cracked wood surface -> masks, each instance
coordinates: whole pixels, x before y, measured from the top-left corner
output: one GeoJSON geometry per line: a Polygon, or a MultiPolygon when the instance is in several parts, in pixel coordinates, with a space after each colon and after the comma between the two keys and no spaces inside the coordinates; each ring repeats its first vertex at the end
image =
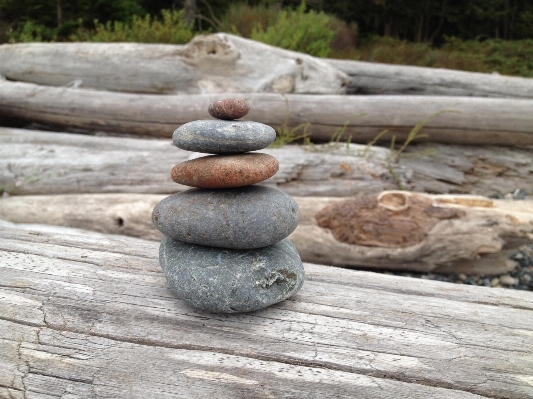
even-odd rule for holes
{"type": "Polygon", "coordinates": [[[351,136],[351,142],[365,143],[373,139],[384,130],[389,130],[379,140],[389,142],[393,134],[397,142],[404,141],[415,125],[427,119],[421,133],[428,134],[426,141],[457,144],[473,144],[514,146],[533,145],[533,123],[531,117],[533,99],[515,99],[437,96],[404,96],[384,95],[354,96],[321,94],[317,95],[309,94],[240,93],[176,95],[132,94],[89,89],[42,86],[35,84],[0,80],[0,118],[37,123],[71,129],[75,128],[129,134],[169,137],[179,125],[195,120],[208,118],[207,110],[210,103],[229,97],[238,97],[247,101],[251,109],[246,119],[277,126],[285,123],[290,129],[308,122],[310,138],[315,141],[328,141],[346,124],[341,140],[346,140],[351,136]]]}
{"type": "MultiPolygon", "coordinates": [[[[174,147],[169,140],[106,137],[6,128],[0,128],[0,188],[9,193],[27,195],[40,194],[95,193],[172,193],[186,188],[171,181],[170,170],[174,165],[197,155],[174,147]]],[[[454,146],[435,144],[407,147],[413,154],[391,165],[403,185],[410,190],[434,193],[466,193],[486,196],[512,192],[518,188],[529,189],[533,170],[533,148],[513,148],[489,146],[454,146]],[[432,155],[421,157],[418,152],[432,150],[432,155]]],[[[342,143],[336,150],[317,146],[319,151],[308,151],[299,146],[288,146],[278,149],[265,149],[261,151],[275,156],[281,165],[278,173],[265,182],[295,196],[353,196],[362,192],[371,193],[398,188],[396,178],[390,174],[387,158],[390,154],[388,149],[373,147],[364,156],[365,146],[352,144],[347,147],[342,143]]]]}
{"type": "MultiPolygon", "coordinates": [[[[531,242],[533,227],[533,201],[493,200],[483,197],[455,195],[429,195],[396,191],[387,191],[377,194],[368,194],[348,199],[329,197],[294,197],[300,208],[300,224],[289,237],[304,261],[331,265],[440,273],[459,273],[483,275],[503,274],[517,265],[509,259],[509,254],[517,250],[520,246],[531,242]],[[341,211],[341,222],[345,222],[349,232],[359,235],[354,242],[344,242],[335,237],[334,229],[324,228],[317,221],[317,217],[328,205],[349,201],[347,208],[341,211]],[[401,205],[399,210],[385,203],[388,197],[401,205]]],[[[105,233],[118,234],[159,241],[162,235],[153,225],[151,218],[153,207],[166,196],[143,194],[74,194],[66,195],[15,196],[0,200],[0,218],[16,223],[34,223],[78,228],[105,233]]]]}
{"type": "Polygon", "coordinates": [[[186,307],[171,295],[157,261],[157,243],[126,237],[119,237],[60,228],[17,226],[3,221],[0,235],[0,398],[106,398],[234,397],[401,398],[533,398],[533,295],[527,292],[455,285],[306,264],[307,281],[297,296],[265,310],[247,314],[222,316],[198,312],[186,307]]]}

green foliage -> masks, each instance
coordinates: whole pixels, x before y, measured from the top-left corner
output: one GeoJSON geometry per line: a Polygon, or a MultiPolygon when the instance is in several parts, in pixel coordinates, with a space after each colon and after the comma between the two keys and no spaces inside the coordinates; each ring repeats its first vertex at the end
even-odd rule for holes
{"type": "Polygon", "coordinates": [[[272,25],[265,28],[259,23],[255,24],[252,30],[251,39],[263,42],[272,45],[291,50],[303,52],[320,57],[328,57],[331,50],[330,46],[337,32],[330,30],[331,17],[322,12],[316,12],[312,10],[307,12],[305,2],[302,2],[296,10],[284,9],[279,12],[276,22],[272,25]]]}
{"type": "Polygon", "coordinates": [[[276,128],[276,138],[273,143],[270,144],[269,148],[278,148],[282,147],[287,144],[300,140],[304,139],[308,139],[310,134],[307,130],[311,125],[311,123],[302,123],[292,128],[289,127],[290,112],[289,101],[285,96],[285,102],[286,110],[285,117],[283,122],[280,126],[276,128]],[[297,133],[301,131],[301,135],[297,133]]]}
{"type": "Polygon", "coordinates": [[[455,38],[446,38],[446,43],[440,48],[433,48],[427,43],[411,43],[389,37],[372,37],[362,42],[361,47],[345,52],[334,52],[332,56],[338,58],[347,58],[374,62],[442,68],[488,73],[497,72],[504,75],[515,75],[527,77],[533,77],[533,40],[507,41],[499,39],[494,39],[483,41],[465,41],[455,38]]]}
{"type": "Polygon", "coordinates": [[[0,40],[13,42],[34,40],[39,41],[48,41],[65,40],[81,26],[88,28],[93,28],[93,21],[97,19],[104,22],[111,20],[126,21],[134,15],[145,13],[137,0],[68,0],[0,0],[0,40]]]}
{"type": "Polygon", "coordinates": [[[161,10],[162,20],[155,19],[148,15],[143,17],[133,16],[131,22],[109,21],[104,24],[95,21],[95,32],[80,29],[75,35],[71,36],[71,40],[82,41],[107,42],[131,42],[181,44],[189,42],[194,36],[191,27],[184,22],[183,15],[183,11],[179,11],[161,10]]]}
{"type": "Polygon", "coordinates": [[[30,20],[23,23],[17,30],[10,32],[8,42],[12,43],[19,42],[33,42],[50,41],[55,40],[56,36],[56,30],[47,27],[43,25],[38,24],[30,20]]]}
{"type": "Polygon", "coordinates": [[[276,22],[280,9],[279,4],[275,6],[268,6],[263,4],[253,7],[245,3],[232,3],[229,7],[221,20],[220,26],[217,27],[218,30],[235,34],[248,38],[250,38],[255,27],[260,26],[264,31],[268,26],[272,26],[276,22]]]}

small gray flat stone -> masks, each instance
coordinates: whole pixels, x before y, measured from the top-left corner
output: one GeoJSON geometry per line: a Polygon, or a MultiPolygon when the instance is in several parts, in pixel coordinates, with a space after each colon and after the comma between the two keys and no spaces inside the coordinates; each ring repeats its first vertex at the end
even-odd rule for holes
{"type": "Polygon", "coordinates": [[[198,120],[181,125],[173,134],[173,143],[179,148],[186,150],[205,153],[218,154],[245,152],[263,149],[273,142],[276,137],[275,130],[269,126],[261,123],[249,121],[202,120],[198,120]]]}
{"type": "Polygon", "coordinates": [[[195,308],[216,313],[228,313],[249,312],[267,307],[290,297],[300,289],[304,281],[304,269],[298,252],[289,240],[285,239],[271,246],[259,249],[245,250],[234,250],[201,246],[182,242],[164,236],[161,242],[159,253],[160,263],[169,285],[178,298],[195,308]]]}
{"type": "Polygon", "coordinates": [[[165,198],[153,208],[152,219],[155,227],[164,234],[176,240],[208,246],[238,249],[246,249],[266,247],[275,243],[285,238],[295,230],[299,221],[299,209],[297,203],[287,194],[274,188],[254,185],[239,188],[219,189],[193,189],[178,193],[165,198]]]}

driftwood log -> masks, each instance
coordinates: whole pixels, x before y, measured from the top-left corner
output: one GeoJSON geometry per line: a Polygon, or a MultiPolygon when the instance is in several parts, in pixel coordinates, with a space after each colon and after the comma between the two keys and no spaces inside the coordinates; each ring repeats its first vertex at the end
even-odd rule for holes
{"type": "MultiPolygon", "coordinates": [[[[329,141],[338,130],[347,125],[341,139],[365,143],[373,139],[386,128],[390,131],[380,138],[388,142],[394,134],[399,142],[403,141],[417,123],[429,118],[421,132],[428,135],[425,141],[462,144],[533,145],[533,100],[459,97],[387,96],[302,95],[297,94],[283,95],[268,93],[249,93],[241,95],[251,106],[251,111],[246,118],[278,127],[284,124],[287,129],[309,122],[308,132],[313,141],[329,141]]],[[[204,95],[157,95],[121,93],[96,90],[52,87],[0,80],[0,118],[18,120],[58,126],[69,129],[76,128],[131,134],[169,137],[179,125],[194,120],[208,118],[207,109],[211,102],[232,96],[240,96],[232,93],[204,95]]]]}
{"type": "Polygon", "coordinates": [[[214,35],[198,36],[186,45],[164,45],[129,43],[32,43],[4,45],[0,46],[0,74],[11,80],[57,86],[72,85],[127,92],[148,93],[212,93],[231,92],[324,93],[341,93],[348,89],[348,93],[365,94],[410,94],[488,97],[533,98],[533,79],[440,69],[391,65],[346,60],[318,59],[305,54],[292,52],[228,34],[220,33],[214,35]]]}
{"type": "Polygon", "coordinates": [[[358,61],[328,59],[329,64],[346,73],[352,79],[348,89],[348,94],[382,94],[421,95],[494,97],[515,98],[533,98],[533,79],[520,77],[502,76],[496,73],[491,74],[468,72],[454,70],[398,65],[391,65],[358,61]]]}
{"type": "Polygon", "coordinates": [[[97,398],[112,397],[147,398],[176,397],[212,398],[215,391],[218,398],[295,397],[318,398],[404,398],[467,399],[482,398],[521,399],[533,397],[532,363],[533,295],[525,292],[455,285],[306,264],[306,281],[301,291],[292,298],[265,310],[247,314],[223,316],[197,312],[187,307],[170,293],[157,261],[158,243],[133,238],[57,230],[49,232],[4,225],[0,230],[0,340],[0,396],[8,398],[97,398]]]}
{"type": "MultiPolygon", "coordinates": [[[[400,158],[397,163],[388,163],[389,150],[377,147],[368,150],[364,145],[336,146],[314,147],[288,146],[278,149],[266,149],[262,151],[277,157],[280,163],[280,171],[266,182],[294,196],[344,197],[399,188],[398,182],[410,190],[434,193],[466,193],[486,196],[509,193],[521,188],[531,193],[531,176],[533,172],[533,150],[501,147],[475,147],[432,144],[413,148],[412,156],[400,158]],[[416,154],[432,150],[433,154],[423,157],[416,154]],[[396,177],[391,175],[389,166],[395,171],[396,177]]],[[[185,189],[170,179],[170,170],[174,165],[196,155],[173,147],[169,140],[104,137],[4,128],[0,128],[0,189],[11,194],[21,195],[83,193],[171,193],[185,189]]]]}
{"type": "MultiPolygon", "coordinates": [[[[297,248],[303,260],[307,262],[356,267],[425,272],[491,275],[502,274],[514,268],[516,264],[508,259],[510,252],[515,251],[522,245],[533,241],[533,201],[491,200],[485,197],[448,195],[436,196],[398,191],[389,191],[347,199],[295,197],[301,212],[300,224],[290,238],[297,248]]],[[[106,233],[127,235],[159,241],[161,235],[152,224],[151,215],[153,208],[165,196],[140,194],[87,194],[73,195],[16,196],[0,200],[0,218],[17,223],[45,224],[78,228],[106,233]]]]}
{"type": "Polygon", "coordinates": [[[5,44],[0,46],[0,74],[11,80],[54,86],[74,86],[126,92],[168,94],[218,93],[233,92],[245,93],[250,92],[345,94],[349,79],[346,75],[323,60],[304,54],[282,49],[232,35],[219,33],[211,35],[196,37],[186,45],[143,44],[135,43],[39,43],[5,44]]]}
{"type": "MultiPolygon", "coordinates": [[[[172,193],[187,188],[173,182],[169,176],[172,166],[198,154],[176,148],[169,140],[148,140],[127,138],[97,137],[73,134],[51,133],[26,130],[0,128],[0,186],[9,193],[14,194],[107,193],[172,193]]],[[[364,146],[352,145],[350,153],[331,154],[327,152],[310,152],[294,146],[286,146],[280,149],[266,149],[261,151],[273,155],[279,160],[280,168],[277,174],[266,182],[294,195],[347,196],[362,191],[374,192],[398,187],[388,169],[385,160],[389,150],[377,148],[364,157],[357,156],[358,152],[364,150],[364,146]]]]}

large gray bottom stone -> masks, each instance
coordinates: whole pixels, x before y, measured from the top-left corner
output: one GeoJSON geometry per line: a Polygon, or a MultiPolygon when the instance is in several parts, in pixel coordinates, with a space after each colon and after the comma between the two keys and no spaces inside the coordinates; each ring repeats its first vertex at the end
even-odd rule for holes
{"type": "Polygon", "coordinates": [[[152,219],[155,227],[164,234],[177,240],[202,245],[226,248],[241,249],[259,248],[271,245],[289,236],[297,227],[299,220],[299,209],[297,203],[287,194],[277,189],[253,185],[239,188],[219,189],[193,189],[178,193],[165,198],[153,208],[152,219]]]}
{"type": "Polygon", "coordinates": [[[289,240],[285,239],[271,246],[259,249],[243,250],[235,250],[201,246],[182,242],[163,236],[159,252],[160,263],[171,288],[178,298],[195,308],[216,313],[233,313],[253,311],[267,307],[290,297],[300,289],[304,281],[304,270],[298,252],[289,240]]]}

